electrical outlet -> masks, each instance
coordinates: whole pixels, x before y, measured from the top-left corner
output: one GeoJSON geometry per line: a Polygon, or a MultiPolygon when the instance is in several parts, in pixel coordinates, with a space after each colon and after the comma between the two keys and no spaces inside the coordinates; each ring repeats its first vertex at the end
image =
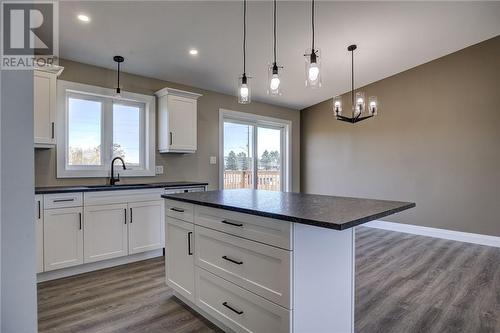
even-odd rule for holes
{"type": "Polygon", "coordinates": [[[160,175],[164,173],[164,169],[163,165],[158,165],[155,167],[155,171],[156,175],[160,175]]]}
{"type": "Polygon", "coordinates": [[[216,156],[210,156],[210,164],[215,165],[217,163],[217,159],[216,156]]]}

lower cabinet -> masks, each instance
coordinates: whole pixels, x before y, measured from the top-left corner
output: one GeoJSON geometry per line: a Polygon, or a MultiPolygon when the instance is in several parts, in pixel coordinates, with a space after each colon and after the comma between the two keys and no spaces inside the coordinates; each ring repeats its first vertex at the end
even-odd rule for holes
{"type": "Polygon", "coordinates": [[[113,205],[104,205],[85,207],[84,212],[84,230],[85,234],[84,241],[84,262],[87,263],[124,256],[128,254],[127,234],[127,204],[115,204],[113,205]]]}
{"type": "Polygon", "coordinates": [[[70,208],[49,209],[44,211],[43,232],[43,239],[44,267],[45,271],[57,269],[83,264],[83,215],[82,207],[72,207],[70,208]]]}
{"type": "Polygon", "coordinates": [[[43,272],[44,268],[43,255],[44,255],[43,248],[43,227],[44,229],[43,220],[43,195],[35,195],[35,220],[36,242],[36,262],[37,264],[36,269],[36,273],[43,272]]]}
{"type": "Polygon", "coordinates": [[[175,218],[168,217],[166,227],[166,272],[167,284],[180,294],[189,300],[195,303],[194,261],[194,227],[193,223],[182,221],[175,218]]]}
{"type": "Polygon", "coordinates": [[[128,226],[129,254],[134,254],[147,251],[163,248],[165,243],[164,220],[164,200],[156,200],[158,201],[142,202],[137,202],[129,203],[128,205],[130,217],[128,226]]]}

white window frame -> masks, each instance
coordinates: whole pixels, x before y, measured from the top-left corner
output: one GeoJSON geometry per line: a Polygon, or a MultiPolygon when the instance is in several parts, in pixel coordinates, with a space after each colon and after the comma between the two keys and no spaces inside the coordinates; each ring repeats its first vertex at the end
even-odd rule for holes
{"type": "MultiPolygon", "coordinates": [[[[288,120],[264,116],[248,113],[223,109],[219,109],[219,189],[223,189],[224,183],[224,121],[254,126],[254,129],[261,127],[279,129],[282,131],[281,140],[281,148],[283,163],[281,173],[281,181],[283,185],[282,191],[287,192],[292,191],[292,151],[291,147],[292,137],[292,122],[288,120]]],[[[258,158],[254,155],[253,176],[254,178],[258,163],[258,158]]],[[[253,135],[253,146],[256,151],[257,148],[257,130],[253,135]]],[[[253,180],[254,188],[257,188],[257,183],[255,179],[253,180]]]]}
{"type": "Polygon", "coordinates": [[[102,166],[70,166],[66,165],[68,150],[68,99],[72,96],[79,98],[87,98],[93,100],[101,100],[103,104],[101,124],[112,124],[113,110],[113,104],[129,105],[143,108],[140,127],[140,134],[141,140],[140,147],[144,147],[141,151],[141,163],[140,167],[129,165],[125,171],[118,167],[121,177],[132,177],[155,176],[155,151],[156,147],[155,136],[156,127],[155,116],[155,100],[154,96],[140,94],[122,91],[120,99],[114,97],[116,90],[107,88],[61,80],[57,82],[57,116],[56,120],[57,164],[57,178],[110,177],[112,133],[105,133],[105,125],[101,129],[101,142],[111,150],[109,155],[105,149],[101,155],[102,166]]]}

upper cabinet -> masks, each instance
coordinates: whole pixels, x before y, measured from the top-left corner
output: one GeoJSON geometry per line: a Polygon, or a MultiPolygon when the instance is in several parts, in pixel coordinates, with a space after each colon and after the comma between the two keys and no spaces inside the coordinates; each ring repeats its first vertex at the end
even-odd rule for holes
{"type": "Polygon", "coordinates": [[[197,148],[197,99],[203,95],[170,88],[165,88],[155,93],[158,98],[158,118],[159,124],[158,145],[160,153],[194,153],[197,148]]]}
{"type": "Polygon", "coordinates": [[[38,69],[34,70],[34,144],[36,148],[49,148],[54,147],[56,143],[55,138],[56,99],[56,85],[58,75],[62,72],[63,68],[54,66],[46,69],[38,69]]]}

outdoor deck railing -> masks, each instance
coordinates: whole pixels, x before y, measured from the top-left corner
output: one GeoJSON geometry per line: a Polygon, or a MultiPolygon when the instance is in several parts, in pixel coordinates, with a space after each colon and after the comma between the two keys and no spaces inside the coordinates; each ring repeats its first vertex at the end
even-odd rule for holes
{"type": "MultiPolygon", "coordinates": [[[[254,188],[252,181],[252,171],[230,170],[224,170],[224,189],[254,188]]],[[[259,170],[257,173],[257,181],[258,189],[276,191],[281,191],[281,178],[280,171],[274,170],[259,170]]]]}

